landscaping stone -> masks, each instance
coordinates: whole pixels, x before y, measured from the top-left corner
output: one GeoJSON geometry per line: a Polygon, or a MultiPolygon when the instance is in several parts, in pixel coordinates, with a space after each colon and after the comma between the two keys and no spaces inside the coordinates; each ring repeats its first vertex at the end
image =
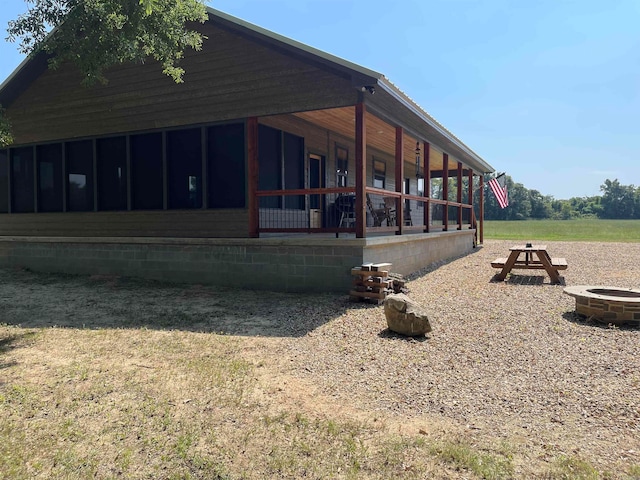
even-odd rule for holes
{"type": "Polygon", "coordinates": [[[388,295],[384,302],[384,311],[388,326],[390,330],[403,335],[412,336],[419,336],[432,331],[429,319],[429,316],[423,307],[403,293],[388,295]]]}

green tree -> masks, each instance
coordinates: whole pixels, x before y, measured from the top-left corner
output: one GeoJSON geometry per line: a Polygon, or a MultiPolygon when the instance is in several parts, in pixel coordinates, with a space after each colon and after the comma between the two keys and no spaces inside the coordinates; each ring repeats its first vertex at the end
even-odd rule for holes
{"type": "Polygon", "coordinates": [[[539,219],[543,219],[551,217],[551,205],[552,197],[548,196],[543,196],[539,191],[535,190],[529,190],[529,199],[531,206],[531,218],[539,219]]]}
{"type": "Polygon", "coordinates": [[[21,51],[26,54],[43,51],[50,54],[50,66],[55,67],[68,61],[72,62],[79,68],[85,83],[106,82],[105,70],[112,66],[129,62],[143,62],[151,58],[158,62],[164,74],[168,75],[177,82],[182,82],[184,71],[178,64],[187,48],[200,49],[204,38],[194,27],[193,22],[203,22],[207,19],[205,0],[25,0],[31,5],[26,13],[8,23],[8,41],[19,41],[21,51]]]}
{"type": "Polygon", "coordinates": [[[617,179],[613,180],[606,179],[604,183],[600,188],[603,193],[601,202],[602,206],[602,211],[601,215],[603,218],[624,219],[638,218],[639,216],[636,210],[638,191],[634,185],[621,185],[617,179]]]}

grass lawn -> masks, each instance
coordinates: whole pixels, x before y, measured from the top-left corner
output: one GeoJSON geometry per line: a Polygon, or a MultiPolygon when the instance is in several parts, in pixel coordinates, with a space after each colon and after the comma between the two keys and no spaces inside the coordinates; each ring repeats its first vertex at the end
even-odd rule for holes
{"type": "Polygon", "coordinates": [[[640,220],[616,220],[581,219],[577,220],[540,220],[518,221],[485,221],[484,228],[484,239],[505,240],[509,239],[520,240],[573,241],[616,242],[640,242],[640,220]]]}

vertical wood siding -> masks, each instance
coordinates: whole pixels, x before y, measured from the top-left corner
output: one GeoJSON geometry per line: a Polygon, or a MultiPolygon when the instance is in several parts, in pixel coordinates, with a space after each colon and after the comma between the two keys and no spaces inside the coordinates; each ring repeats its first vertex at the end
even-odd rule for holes
{"type": "Polygon", "coordinates": [[[176,84],[162,73],[159,65],[153,61],[140,65],[130,64],[113,68],[107,73],[109,84],[82,88],[78,72],[70,65],[44,72],[7,110],[14,128],[16,145],[31,143],[215,122],[242,118],[349,105],[355,102],[357,93],[350,80],[208,23],[201,27],[208,38],[201,52],[188,52],[181,64],[186,70],[183,84],[176,84]]]}

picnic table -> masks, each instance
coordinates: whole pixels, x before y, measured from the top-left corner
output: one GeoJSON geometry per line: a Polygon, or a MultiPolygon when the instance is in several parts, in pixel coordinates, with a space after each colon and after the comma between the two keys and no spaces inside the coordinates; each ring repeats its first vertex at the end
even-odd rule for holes
{"type": "Polygon", "coordinates": [[[537,245],[528,244],[524,245],[514,246],[510,248],[510,253],[508,258],[498,258],[491,262],[492,267],[502,269],[495,277],[498,280],[504,280],[512,269],[544,269],[550,277],[552,283],[560,283],[559,271],[567,269],[568,265],[566,259],[562,258],[551,258],[548,253],[546,245],[537,245]],[[520,257],[524,255],[523,259],[520,257]]]}

